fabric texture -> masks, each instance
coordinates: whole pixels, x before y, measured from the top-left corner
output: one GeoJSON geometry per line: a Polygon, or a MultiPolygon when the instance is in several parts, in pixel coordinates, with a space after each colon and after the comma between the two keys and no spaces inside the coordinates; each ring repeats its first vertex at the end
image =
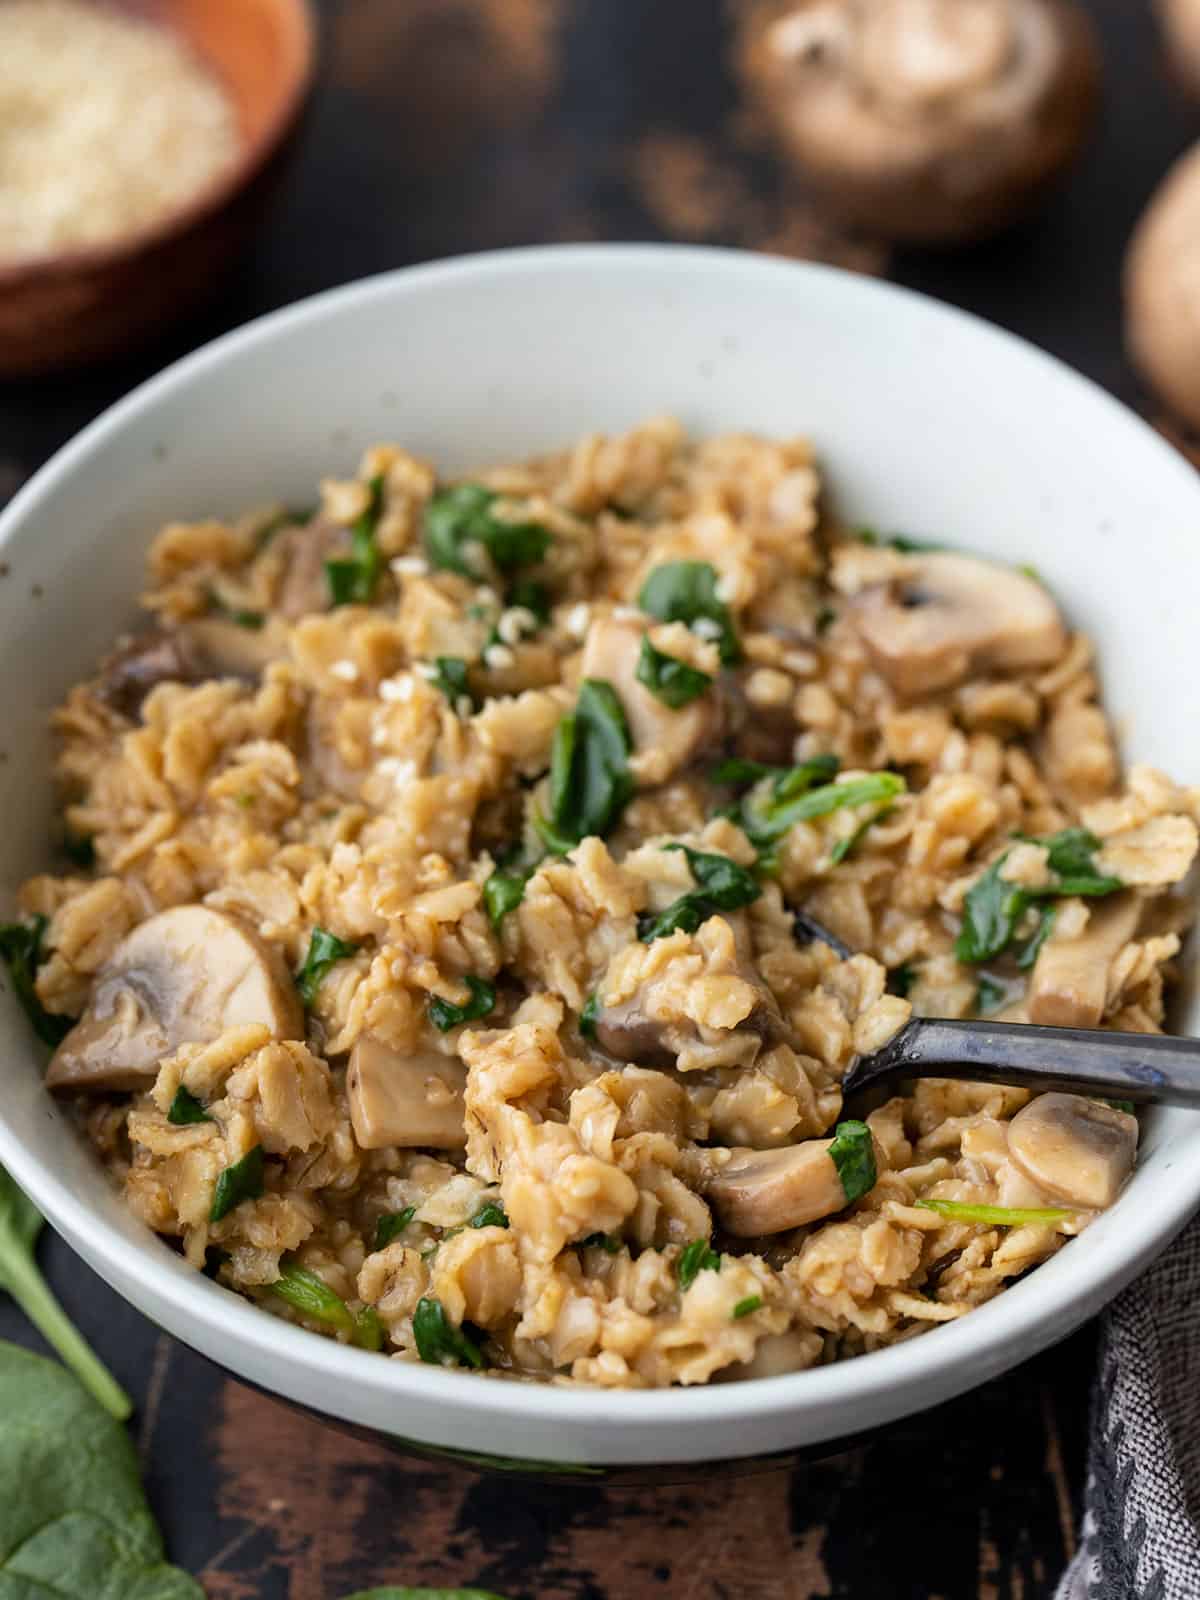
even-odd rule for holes
{"type": "Polygon", "coordinates": [[[1200,1218],[1195,1216],[1175,1244],[1112,1304],[1103,1321],[1099,1368],[1092,1403],[1086,1503],[1080,1550],[1064,1576],[1055,1600],[1196,1600],[1200,1593],[1200,1342],[1196,1311],[1200,1303],[1200,1218]]]}

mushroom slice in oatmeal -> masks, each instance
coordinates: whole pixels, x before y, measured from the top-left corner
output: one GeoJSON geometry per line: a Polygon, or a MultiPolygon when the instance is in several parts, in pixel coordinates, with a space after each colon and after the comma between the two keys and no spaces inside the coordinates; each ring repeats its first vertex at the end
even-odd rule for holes
{"type": "Polygon", "coordinates": [[[1031,573],[952,549],[846,530],[826,511],[811,447],[738,435],[696,442],[665,420],[451,484],[397,446],[369,449],[354,480],[323,482],[317,510],[166,527],[150,548],[146,627],[70,693],[56,716],[68,865],[27,881],[0,941],[18,995],[52,1053],[46,1083],[73,1111],[135,1213],[199,1267],[277,1316],[400,1359],[610,1388],[689,1384],[793,1370],[900,1341],[980,1305],[1072,1238],[1119,1195],[1135,1163],[1138,1122],[1124,1111],[1076,1097],[961,1082],[922,1082],[859,1119],[842,1108],[841,1080],[855,1055],[879,1048],[915,1012],[1157,1031],[1188,911],[1178,891],[1196,856],[1200,795],[1145,767],[1121,774],[1086,640],[1031,573]],[[829,927],[852,955],[803,938],[804,912],[829,927]]]}

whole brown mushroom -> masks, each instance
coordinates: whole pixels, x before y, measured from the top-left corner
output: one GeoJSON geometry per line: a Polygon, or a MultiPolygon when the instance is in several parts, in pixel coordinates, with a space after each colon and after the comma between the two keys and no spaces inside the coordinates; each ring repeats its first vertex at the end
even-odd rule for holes
{"type": "Polygon", "coordinates": [[[957,242],[992,233],[1032,206],[1077,154],[1092,124],[1099,82],[1099,56],[1086,11],[1074,0],[764,0],[749,10],[741,30],[738,61],[746,90],[812,188],[843,218],[884,237],[913,242],[957,242]]]}
{"type": "Polygon", "coordinates": [[[1200,427],[1200,149],[1199,145],[1177,161],[1155,193],[1132,238],[1125,267],[1126,336],[1130,354],[1136,366],[1174,412],[1195,427],[1200,427]]]}

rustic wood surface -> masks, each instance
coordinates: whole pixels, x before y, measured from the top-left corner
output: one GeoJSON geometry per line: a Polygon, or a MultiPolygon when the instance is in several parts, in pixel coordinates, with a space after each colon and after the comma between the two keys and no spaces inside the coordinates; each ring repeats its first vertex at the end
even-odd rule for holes
{"type": "MultiPolygon", "coordinates": [[[[829,226],[765,154],[726,70],[727,18],[718,0],[345,0],[323,6],[324,72],[293,172],[252,260],[209,314],[133,359],[71,378],[0,389],[0,500],[99,409],[175,355],[264,310],[367,272],[469,250],[538,241],[622,238],[698,239],[830,260],[890,277],[981,313],[1063,357],[1136,405],[1145,403],[1121,353],[1119,295],[1120,257],[1131,226],[1169,160],[1200,133],[1200,115],[1170,88],[1143,0],[1093,0],[1107,50],[1107,98],[1097,142],[1050,213],[999,241],[954,255],[895,254],[829,226]]],[[[636,1600],[643,1595],[744,1600],[1034,1600],[1048,1595],[1075,1542],[1094,1340],[1091,1330],[956,1402],[904,1423],[869,1447],[824,1463],[742,1477],[720,1472],[700,1484],[621,1490],[492,1479],[398,1457],[306,1418],[233,1382],[126,1308],[54,1238],[43,1253],[60,1296],[139,1402],[134,1427],[173,1558],[199,1576],[212,1600],[328,1600],[374,1583],[481,1584],[518,1600],[636,1600]]],[[[8,1302],[0,1300],[0,1336],[38,1344],[8,1302]]]]}

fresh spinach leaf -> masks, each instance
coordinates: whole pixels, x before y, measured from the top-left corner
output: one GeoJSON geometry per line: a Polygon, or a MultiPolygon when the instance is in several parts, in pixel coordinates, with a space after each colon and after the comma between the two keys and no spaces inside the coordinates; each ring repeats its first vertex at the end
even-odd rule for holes
{"type": "Polygon", "coordinates": [[[508,607],[520,607],[528,611],[539,625],[544,625],[549,622],[551,613],[551,595],[546,585],[536,580],[524,579],[516,579],[509,585],[506,597],[508,607]]]}
{"type": "MultiPolygon", "coordinates": [[[[130,1400],[92,1351],[63,1310],[37,1267],[34,1250],[45,1220],[4,1168],[0,1168],[0,1290],[7,1291],[96,1401],[115,1418],[123,1421],[131,1412],[130,1400]]],[[[4,1403],[0,1400],[0,1442],[10,1421],[4,1403]]],[[[0,1554],[7,1548],[0,1536],[0,1554]]],[[[4,1517],[0,1506],[0,1525],[4,1517]]]]}
{"type": "Polygon", "coordinates": [[[483,896],[486,909],[493,928],[498,930],[505,916],[518,907],[523,899],[527,882],[535,868],[525,870],[497,868],[483,884],[483,896]]]}
{"type": "Polygon", "coordinates": [[[775,780],[769,791],[764,792],[765,786],[754,789],[742,802],[741,824],[748,837],[760,848],[771,845],[798,823],[828,815],[839,809],[873,803],[884,807],[906,791],[905,780],[897,774],[882,771],[813,788],[797,790],[789,786],[790,774],[775,780]]]}
{"type": "Polygon", "coordinates": [[[549,530],[533,522],[505,522],[495,517],[493,508],[500,496],[480,484],[466,483],[436,491],[426,509],[424,527],[425,550],[433,566],[476,579],[487,575],[472,561],[471,545],[481,546],[501,573],[536,564],[545,556],[551,541],[549,530]]]}
{"type": "Polygon", "coordinates": [[[269,1286],[270,1291],[308,1318],[338,1331],[350,1334],[354,1333],[354,1320],[346,1303],[315,1273],[294,1262],[283,1260],[280,1264],[280,1277],[269,1286]]]}
{"type": "Polygon", "coordinates": [[[386,1339],[386,1329],[374,1306],[368,1305],[359,1310],[354,1322],[354,1341],[361,1349],[376,1352],[383,1350],[386,1339]]]}
{"type": "Polygon", "coordinates": [[[676,1272],[680,1288],[686,1292],[702,1270],[720,1271],[721,1256],[712,1250],[708,1242],[702,1238],[690,1242],[682,1251],[676,1262],[676,1272]]]}
{"type": "Polygon", "coordinates": [[[383,507],[384,477],[377,474],[368,483],[368,505],[351,529],[351,553],[349,557],[325,561],[325,570],[332,605],[336,607],[345,604],[370,604],[383,564],[383,556],[376,542],[376,531],[383,507]]]}
{"type": "Polygon", "coordinates": [[[548,824],[554,835],[572,845],[591,835],[603,836],[617,821],[634,794],[634,782],[627,764],[632,745],[624,712],[612,686],[605,680],[585,679],[580,687],[574,712],[561,719],[555,732],[551,758],[548,824]]]}
{"type": "Polygon", "coordinates": [[[642,684],[658,699],[672,709],[681,709],[711,689],[713,680],[710,675],[676,658],[657,650],[651,643],[648,636],[644,636],[635,675],[638,682],[642,684]]]}
{"type": "Polygon", "coordinates": [[[657,566],[649,574],[638,596],[638,605],[642,611],[663,621],[681,621],[691,626],[698,622],[710,624],[711,637],[718,643],[722,665],[735,665],[741,656],[740,646],[729,610],[717,594],[718,576],[710,563],[691,561],[676,561],[657,566]]]}
{"type": "Polygon", "coordinates": [[[464,1330],[454,1325],[447,1316],[440,1300],[430,1297],[421,1297],[412,1320],[413,1332],[419,1355],[423,1362],[445,1366],[467,1366],[477,1370],[483,1367],[483,1356],[477,1344],[464,1330]]]}
{"type": "Polygon", "coordinates": [[[359,948],[357,944],[345,941],[318,926],[313,930],[304,964],[296,975],[296,984],[302,1000],[306,1008],[313,1004],[318,990],[331,968],[338,962],[354,955],[359,948]]]}
{"type": "Polygon", "coordinates": [[[950,1220],[994,1226],[1017,1227],[1032,1224],[1053,1224],[1073,1216],[1075,1212],[1064,1208],[1012,1208],[937,1199],[922,1199],[915,1202],[916,1207],[930,1210],[950,1220]]]}
{"type": "Polygon", "coordinates": [[[877,1181],[877,1166],[870,1129],[863,1121],[848,1120],[836,1125],[834,1139],[828,1153],[838,1171],[847,1203],[853,1203],[871,1190],[877,1181]]]}
{"type": "Polygon", "coordinates": [[[167,1113],[167,1121],[173,1125],[180,1126],[213,1121],[202,1103],[183,1086],[179,1085],[167,1113]]]}
{"type": "Polygon", "coordinates": [[[416,1210],[415,1205],[410,1205],[395,1213],[386,1213],[380,1216],[377,1222],[373,1245],[375,1252],[384,1249],[405,1231],[415,1216],[416,1210]]]}
{"type": "MultiPolygon", "coordinates": [[[[1006,850],[979,878],[965,896],[961,929],[955,944],[956,957],[965,964],[976,964],[994,958],[1014,946],[1025,914],[1038,903],[1068,896],[1104,897],[1125,887],[1120,879],[1099,873],[1094,859],[1101,842],[1087,830],[1075,827],[1050,836],[1024,840],[1047,848],[1049,869],[1055,876],[1049,884],[1032,889],[1006,880],[1001,874],[1010,852],[1006,850]]],[[[1024,969],[1031,967],[1053,927],[1054,907],[1045,906],[1034,934],[1017,952],[1017,962],[1024,969]]]]}
{"type": "Polygon", "coordinates": [[[839,865],[855,851],[871,827],[889,815],[890,808],[886,808],[861,822],[848,837],[838,840],[831,851],[830,857],[832,865],[839,865]]]}
{"type": "Polygon", "coordinates": [[[126,1431],[61,1366],[9,1344],[0,1343],[0,1593],[8,1600],[172,1600],[205,1600],[200,1588],[189,1576],[165,1562],[161,1536],[145,1501],[134,1447],[126,1431]]]}
{"type": "Polygon", "coordinates": [[[219,1175],[214,1188],[209,1220],[214,1223],[220,1221],[234,1208],[245,1201],[258,1198],[263,1192],[264,1168],[264,1153],[261,1145],[255,1145],[239,1161],[225,1168],[219,1175]]]}
{"type": "Polygon", "coordinates": [[[683,851],[699,889],[686,893],[657,915],[645,913],[639,918],[639,940],[648,944],[678,931],[693,933],[717,911],[738,909],[755,902],[761,895],[761,886],[752,873],[723,855],[696,851],[674,842],[663,849],[683,851]]]}
{"type": "Polygon", "coordinates": [[[45,1011],[36,992],[35,982],[37,969],[42,959],[42,939],[49,920],[40,914],[27,922],[0,925],[0,957],[7,966],[14,992],[39,1038],[47,1045],[56,1047],[74,1025],[75,1020],[45,1011]]]}
{"type": "Polygon", "coordinates": [[[435,1027],[444,1033],[465,1022],[479,1020],[487,1016],[495,1006],[496,992],[492,983],[472,975],[466,975],[463,980],[470,993],[470,998],[461,1007],[438,996],[431,996],[428,1005],[428,1014],[435,1027]]]}

